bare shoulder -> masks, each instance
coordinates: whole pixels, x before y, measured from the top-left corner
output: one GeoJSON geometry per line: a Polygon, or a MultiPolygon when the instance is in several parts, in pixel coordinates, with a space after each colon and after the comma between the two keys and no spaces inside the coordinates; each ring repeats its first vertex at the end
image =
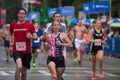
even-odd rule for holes
{"type": "Polygon", "coordinates": [[[61,32],[61,36],[67,36],[67,33],[61,32]]]}
{"type": "Polygon", "coordinates": [[[82,26],[83,28],[87,28],[83,25],[82,26]]]}
{"type": "Polygon", "coordinates": [[[102,33],[105,34],[106,34],[106,30],[103,28],[102,29],[102,33]]]}
{"type": "Polygon", "coordinates": [[[86,26],[83,25],[82,27],[83,29],[87,29],[86,26]]]}
{"type": "Polygon", "coordinates": [[[67,33],[61,32],[60,36],[61,36],[62,39],[65,39],[67,37],[67,33]]]}
{"type": "Polygon", "coordinates": [[[103,28],[102,27],[102,32],[106,32],[107,31],[103,28]]]}
{"type": "Polygon", "coordinates": [[[74,30],[75,29],[79,26],[75,25],[77,26],[74,26],[74,30]]]}

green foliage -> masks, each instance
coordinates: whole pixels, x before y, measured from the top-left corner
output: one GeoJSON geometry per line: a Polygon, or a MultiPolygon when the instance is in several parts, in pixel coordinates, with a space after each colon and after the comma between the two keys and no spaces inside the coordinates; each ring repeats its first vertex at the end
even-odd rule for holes
{"type": "Polygon", "coordinates": [[[120,4],[120,0],[111,0],[112,2],[111,6],[112,4],[112,11],[111,9],[112,12],[112,16],[115,17],[120,17],[120,6],[119,8],[120,4]]]}
{"type": "MultiPolygon", "coordinates": [[[[0,8],[6,8],[7,10],[7,23],[11,23],[12,21],[17,20],[16,14],[17,10],[21,7],[21,1],[23,0],[0,0],[0,8]]],[[[37,11],[41,11],[39,12],[43,15],[41,17],[43,18],[47,16],[47,9],[49,8],[53,8],[58,7],[58,0],[38,0],[42,2],[42,5],[40,6],[38,6],[37,11]]],[[[61,2],[62,6],[74,6],[75,8],[75,12],[77,18],[78,12],[78,11],[82,11],[82,6],[85,2],[86,3],[90,1],[94,1],[92,0],[61,0],[62,4],[61,2]]],[[[112,16],[114,16],[118,17],[119,16],[120,18],[120,9],[119,4],[120,6],[120,0],[111,0],[112,2],[112,16]]]]}
{"type": "MultiPolygon", "coordinates": [[[[90,0],[61,0],[62,3],[61,4],[62,4],[62,6],[74,6],[76,10],[76,12],[75,11],[76,15],[78,15],[78,11],[81,11],[82,10],[82,4],[90,1],[90,0]]],[[[47,4],[46,6],[51,8],[55,8],[58,7],[58,0],[42,0],[44,4],[43,5],[45,5],[45,3],[47,4]],[[46,2],[45,2],[46,1],[46,2]]]]}
{"type": "Polygon", "coordinates": [[[17,11],[21,6],[21,0],[3,0],[1,8],[2,8],[2,7],[7,9],[7,23],[11,23],[12,21],[17,20],[16,14],[17,16],[17,11]]]}

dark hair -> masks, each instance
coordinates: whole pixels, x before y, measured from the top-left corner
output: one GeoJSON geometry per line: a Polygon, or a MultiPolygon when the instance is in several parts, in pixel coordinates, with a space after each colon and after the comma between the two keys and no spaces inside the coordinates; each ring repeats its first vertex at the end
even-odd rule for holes
{"type": "Polygon", "coordinates": [[[96,21],[95,19],[92,23],[94,23],[92,24],[96,23],[96,21]]]}
{"type": "Polygon", "coordinates": [[[20,8],[17,12],[18,14],[20,10],[26,11],[25,12],[26,15],[27,13],[26,9],[22,8],[20,8]]]}
{"type": "Polygon", "coordinates": [[[61,15],[59,12],[55,12],[53,15],[54,18],[56,14],[60,14],[61,15]]]}

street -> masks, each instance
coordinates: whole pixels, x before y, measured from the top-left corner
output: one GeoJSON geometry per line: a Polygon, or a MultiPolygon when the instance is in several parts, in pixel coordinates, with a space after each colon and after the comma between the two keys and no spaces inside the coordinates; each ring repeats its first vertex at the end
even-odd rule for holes
{"type": "MultiPolygon", "coordinates": [[[[91,63],[88,59],[87,55],[85,54],[83,58],[83,61],[81,66],[74,62],[73,60],[73,56],[71,56],[68,52],[67,56],[66,67],[63,77],[64,77],[64,80],[91,80],[92,71],[91,70],[91,63]]],[[[119,58],[115,58],[107,57],[105,55],[104,59],[104,63],[103,72],[105,75],[106,76],[102,79],[99,78],[99,68],[97,64],[97,70],[96,74],[97,76],[97,80],[120,80],[120,60],[119,58]]],[[[32,65],[30,70],[28,70],[27,80],[51,80],[51,76],[49,71],[46,65],[46,58],[47,58],[44,53],[43,53],[39,54],[39,55],[37,59],[37,67],[35,68],[33,68],[32,65]]],[[[0,80],[14,80],[15,64],[12,58],[11,58],[9,62],[6,62],[5,54],[4,49],[4,48],[0,46],[0,80]]]]}

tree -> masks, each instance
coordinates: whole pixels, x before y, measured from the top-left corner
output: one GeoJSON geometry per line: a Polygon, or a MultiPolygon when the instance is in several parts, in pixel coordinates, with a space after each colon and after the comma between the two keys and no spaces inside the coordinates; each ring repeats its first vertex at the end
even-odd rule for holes
{"type": "MultiPolygon", "coordinates": [[[[7,10],[7,23],[11,23],[12,21],[17,20],[17,16],[16,15],[17,11],[21,6],[21,1],[23,0],[0,0],[0,8],[6,8],[7,10]]],[[[62,4],[61,2],[62,6],[74,6],[75,8],[76,17],[78,15],[78,11],[82,11],[82,6],[83,4],[94,0],[61,0],[62,4]]],[[[45,7],[46,8],[53,8],[58,7],[58,0],[38,0],[41,1],[43,4],[39,7],[44,8],[42,9],[43,11],[45,7]]],[[[119,6],[120,0],[111,0],[112,2],[112,7],[111,5],[112,9],[112,16],[115,17],[120,17],[120,7],[119,6]]]]}
{"type": "Polygon", "coordinates": [[[7,10],[7,23],[11,23],[13,21],[17,19],[17,17],[15,15],[17,14],[17,10],[21,7],[21,0],[1,0],[1,2],[0,2],[2,6],[2,8],[6,8],[7,10]]]}
{"type": "Polygon", "coordinates": [[[120,0],[111,0],[112,4],[111,6],[112,10],[112,16],[115,17],[119,17],[120,19],[120,6],[119,8],[120,4],[120,0]]]}

